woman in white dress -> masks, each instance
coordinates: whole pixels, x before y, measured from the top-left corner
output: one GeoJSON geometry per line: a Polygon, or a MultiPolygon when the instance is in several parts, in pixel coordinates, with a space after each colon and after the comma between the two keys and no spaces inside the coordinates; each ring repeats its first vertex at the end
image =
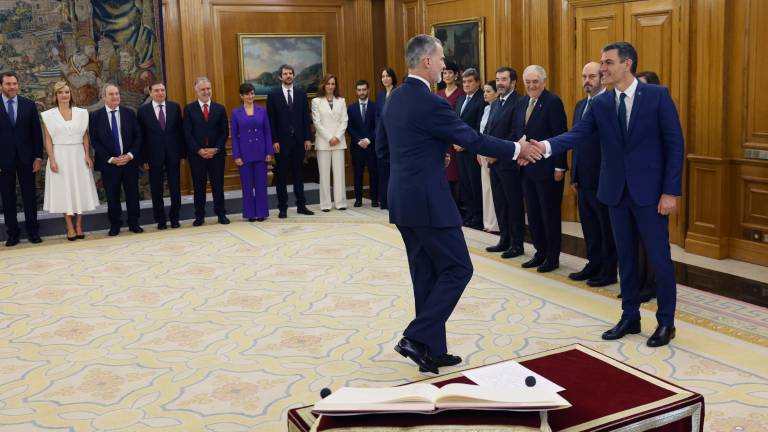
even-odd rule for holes
{"type": "Polygon", "coordinates": [[[315,147],[318,161],[320,198],[320,207],[322,211],[329,212],[334,202],[337,210],[347,210],[344,159],[346,147],[345,134],[348,123],[347,107],[344,98],[339,97],[337,81],[335,76],[327,74],[320,83],[317,97],[312,100],[311,105],[312,118],[316,131],[315,147]],[[333,200],[331,196],[331,171],[333,171],[333,200]]]}
{"type": "MultiPolygon", "coordinates": [[[[478,155],[478,161],[481,166],[482,199],[483,203],[483,219],[484,231],[491,232],[498,232],[499,230],[494,208],[491,185],[489,161],[496,161],[492,158],[478,155]]],[[[486,125],[490,114],[491,104],[496,100],[497,96],[495,81],[491,80],[486,83],[483,88],[483,93],[484,99],[487,104],[482,115],[480,127],[480,131],[484,131],[486,125]]]]}
{"type": "Polygon", "coordinates": [[[87,110],[73,106],[71,91],[65,80],[54,83],[53,98],[55,107],[42,113],[45,146],[48,156],[43,209],[51,213],[63,213],[66,224],[67,239],[71,241],[85,238],[82,226],[82,213],[95,208],[100,204],[92,172],[93,164],[90,154],[90,142],[88,132],[89,115],[87,110]],[[74,224],[72,218],[73,214],[75,218],[74,224]]]}

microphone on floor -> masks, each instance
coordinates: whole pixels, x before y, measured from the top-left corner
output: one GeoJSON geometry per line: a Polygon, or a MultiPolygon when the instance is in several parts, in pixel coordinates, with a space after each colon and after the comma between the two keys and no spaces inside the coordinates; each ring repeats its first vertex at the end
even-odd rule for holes
{"type": "Polygon", "coordinates": [[[330,395],[331,395],[332,391],[330,389],[326,388],[322,388],[320,392],[320,396],[322,400],[323,399],[330,395]]]}

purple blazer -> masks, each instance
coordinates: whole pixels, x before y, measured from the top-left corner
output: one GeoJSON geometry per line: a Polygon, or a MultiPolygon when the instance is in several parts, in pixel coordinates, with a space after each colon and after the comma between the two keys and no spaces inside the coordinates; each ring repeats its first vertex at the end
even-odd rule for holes
{"type": "Polygon", "coordinates": [[[232,153],[233,159],[241,158],[245,162],[249,162],[264,161],[266,155],[273,155],[272,138],[269,122],[265,108],[254,105],[254,113],[251,117],[247,115],[245,109],[241,106],[232,110],[231,115],[232,153]]]}

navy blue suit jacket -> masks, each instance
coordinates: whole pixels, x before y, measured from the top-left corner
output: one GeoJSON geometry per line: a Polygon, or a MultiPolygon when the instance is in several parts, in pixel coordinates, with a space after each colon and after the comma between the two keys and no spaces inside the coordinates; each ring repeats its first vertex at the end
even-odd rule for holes
{"type": "Polygon", "coordinates": [[[596,131],[599,135],[602,155],[597,199],[609,206],[617,206],[626,187],[634,204],[641,206],[656,205],[662,194],[677,196],[682,195],[682,181],[684,141],[678,113],[668,91],[661,86],[638,82],[629,122],[627,143],[622,137],[618,118],[615,91],[608,91],[595,98],[586,114],[570,131],[548,140],[553,154],[561,154],[580,145],[596,131]]]}
{"type": "Polygon", "coordinates": [[[280,143],[280,154],[290,154],[294,149],[304,152],[304,141],[312,139],[310,127],[311,121],[306,93],[304,90],[294,85],[292,94],[293,104],[290,109],[282,91],[282,86],[278,86],[267,95],[267,110],[273,141],[280,143]]]}
{"type": "Polygon", "coordinates": [[[0,160],[0,168],[5,169],[11,168],[17,159],[23,163],[31,164],[36,158],[42,158],[43,149],[42,132],[39,114],[33,101],[17,95],[16,118],[16,125],[12,125],[5,106],[0,97],[0,152],[3,156],[0,160]]]}
{"type": "MultiPolygon", "coordinates": [[[[537,100],[527,125],[525,121],[525,115],[530,99],[527,95],[519,99],[513,116],[514,132],[513,139],[518,140],[524,135],[529,139],[542,140],[562,133],[567,130],[567,120],[563,104],[559,97],[545,89],[537,100]]],[[[563,153],[554,157],[540,160],[536,163],[525,166],[522,170],[524,176],[528,179],[536,181],[553,180],[555,168],[567,169],[567,155],[563,153]]]]}
{"type": "Polygon", "coordinates": [[[153,165],[161,166],[165,160],[166,155],[176,160],[186,157],[186,149],[183,130],[181,108],[176,102],[166,101],[164,107],[166,118],[166,127],[164,131],[161,127],[154,110],[154,106],[152,102],[142,105],[137,112],[137,119],[141,133],[142,151],[142,160],[153,165]]]}
{"type": "Polygon", "coordinates": [[[369,139],[372,145],[375,143],[376,128],[378,113],[378,108],[377,104],[369,99],[367,103],[366,117],[364,122],[361,116],[359,101],[348,106],[348,124],[347,131],[351,137],[350,146],[351,149],[361,149],[357,144],[358,141],[365,138],[369,139]]]}
{"type": "Polygon", "coordinates": [[[217,156],[226,154],[225,144],[229,136],[229,124],[225,107],[217,102],[209,101],[209,115],[207,123],[204,119],[203,112],[198,100],[195,101],[185,106],[184,111],[183,126],[185,139],[188,153],[196,155],[201,148],[218,148],[217,156]]]}
{"type": "Polygon", "coordinates": [[[478,133],[461,120],[445,99],[435,96],[426,85],[418,79],[409,77],[403,84],[392,92],[381,115],[376,142],[377,155],[382,159],[389,155],[390,171],[388,202],[390,222],[401,226],[412,227],[461,227],[462,219],[452,197],[445,173],[445,154],[449,144],[458,144],[472,152],[502,159],[513,159],[516,148],[512,143],[478,133]]]}
{"type": "MultiPolygon", "coordinates": [[[[600,142],[598,132],[594,131],[589,138],[580,143],[573,150],[573,166],[571,172],[571,183],[577,183],[579,188],[597,190],[598,185],[601,156],[600,142]]],[[[574,112],[573,122],[574,126],[583,117],[585,104],[586,106],[587,97],[577,102],[574,112]]]]}
{"type": "MultiPolygon", "coordinates": [[[[113,157],[120,156],[115,150],[110,122],[110,117],[104,107],[91,113],[89,120],[89,133],[91,144],[95,151],[95,167],[99,170],[103,170],[109,166],[108,160],[113,157]]],[[[137,121],[134,113],[131,109],[120,105],[118,113],[120,117],[120,130],[122,141],[123,150],[122,154],[132,153],[133,159],[129,164],[135,164],[142,160],[141,149],[141,139],[137,121]]]]}
{"type": "Polygon", "coordinates": [[[479,132],[480,123],[482,118],[485,103],[482,90],[478,89],[472,96],[463,112],[462,113],[461,109],[468,95],[464,94],[458,98],[456,106],[456,111],[460,118],[472,128],[479,132]]]}

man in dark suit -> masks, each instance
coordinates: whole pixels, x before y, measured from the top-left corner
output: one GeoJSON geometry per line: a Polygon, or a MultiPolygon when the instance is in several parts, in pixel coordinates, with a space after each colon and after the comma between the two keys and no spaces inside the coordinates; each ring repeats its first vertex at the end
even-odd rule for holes
{"type": "Polygon", "coordinates": [[[355,207],[362,206],[363,175],[366,164],[368,168],[370,187],[370,196],[373,207],[379,207],[379,183],[376,154],[374,145],[376,129],[377,105],[369,99],[369,83],[365,80],[359,80],[356,84],[356,93],[359,100],[348,107],[348,131],[351,138],[350,150],[353,162],[354,178],[355,207]]]}
{"type": "Polygon", "coordinates": [[[410,74],[402,85],[392,92],[383,111],[376,141],[377,156],[390,160],[389,207],[390,222],[397,225],[405,244],[414,291],[416,316],[404,331],[404,335],[395,348],[398,353],[413,360],[422,370],[438,374],[438,367],[459,364],[462,358],[447,353],[445,324],[472,275],[473,269],[461,228],[462,221],[450,191],[445,174],[445,152],[447,145],[455,143],[474,153],[508,159],[531,156],[529,152],[534,146],[523,146],[480,134],[462,122],[446,101],[431,93],[430,86],[439,80],[444,66],[443,49],[439,40],[429,35],[417,35],[408,42],[405,53],[410,74]]]}
{"type": "Polygon", "coordinates": [[[614,84],[614,89],[597,97],[585,115],[569,132],[541,143],[533,142],[545,156],[561,154],[587,140],[595,130],[599,135],[603,160],[598,185],[598,199],[608,206],[618,254],[623,313],[617,325],[602,334],[603,339],[610,340],[641,332],[639,307],[640,303],[637,258],[639,236],[645,243],[652,266],[656,270],[658,309],[656,315],[658,326],[646,343],[652,347],[666,345],[675,335],[674,319],[676,300],[676,284],[668,237],[668,215],[676,208],[676,198],[682,194],[682,177],[684,144],[678,113],[668,91],[662,86],[640,83],[634,76],[637,66],[637,52],[631,44],[617,41],[602,48],[601,70],[605,84],[614,84]]]}
{"type": "Polygon", "coordinates": [[[161,82],[156,82],[150,86],[150,95],[153,101],[138,108],[137,117],[141,132],[144,167],[149,173],[153,207],[153,215],[159,230],[167,229],[167,222],[164,206],[164,174],[167,175],[168,187],[171,203],[170,210],[168,216],[172,228],[179,228],[179,214],[181,202],[180,183],[180,161],[186,154],[180,106],[174,102],[167,100],[165,85],[161,82]]]}
{"type": "Polygon", "coordinates": [[[2,90],[2,107],[0,107],[0,152],[4,155],[0,159],[0,186],[7,237],[6,246],[11,247],[19,243],[20,231],[17,216],[17,207],[16,180],[18,176],[21,191],[25,216],[25,227],[29,241],[33,243],[43,242],[38,233],[37,206],[35,187],[35,174],[42,168],[42,133],[39,115],[34,102],[18,95],[18,76],[13,72],[5,72],[0,75],[2,90]]]}
{"type": "MultiPolygon", "coordinates": [[[[477,155],[457,145],[454,145],[459,173],[459,184],[461,197],[466,204],[464,219],[464,226],[476,229],[483,229],[482,208],[482,186],[480,174],[480,166],[477,160],[477,155]]],[[[476,69],[468,68],[462,75],[462,82],[464,93],[457,101],[456,108],[458,115],[468,126],[479,132],[480,123],[485,105],[483,93],[480,89],[480,76],[476,69]]]]}
{"type": "MultiPolygon", "coordinates": [[[[513,258],[523,254],[524,226],[525,220],[522,183],[520,168],[514,161],[503,160],[495,161],[491,160],[490,167],[491,186],[494,206],[499,225],[500,237],[498,245],[485,248],[489,252],[502,252],[502,258],[513,258]]],[[[499,97],[491,106],[489,117],[484,133],[494,137],[505,139],[512,139],[514,134],[513,123],[513,117],[519,96],[515,91],[517,72],[506,65],[496,70],[496,84],[499,97]]]]}
{"type": "MultiPolygon", "coordinates": [[[[586,251],[588,262],[582,270],[569,274],[570,279],[578,281],[586,281],[589,286],[600,287],[616,283],[617,261],[615,245],[607,207],[598,200],[597,195],[601,160],[600,141],[596,130],[591,136],[573,149],[573,165],[571,173],[571,186],[577,193],[578,206],[581,224],[586,245],[586,251]]],[[[573,118],[574,125],[586,114],[595,97],[606,91],[601,81],[600,63],[590,62],[584,66],[582,74],[582,84],[588,96],[577,102],[573,118]]]]}
{"type": "Polygon", "coordinates": [[[140,233],[144,230],[139,224],[138,160],[141,144],[137,120],[132,110],[120,106],[121,99],[119,88],[113,84],[105,84],[100,91],[106,108],[91,112],[89,122],[89,134],[96,158],[96,169],[100,170],[107,198],[108,216],[110,223],[109,237],[119,235],[122,224],[121,187],[125,194],[128,217],[127,222],[131,232],[140,233]]]}
{"type": "MultiPolygon", "coordinates": [[[[561,244],[561,208],[565,171],[567,167],[566,153],[523,168],[523,185],[530,232],[536,251],[533,258],[523,264],[524,269],[536,267],[538,272],[549,272],[559,267],[559,259],[561,244]]],[[[567,120],[563,104],[560,98],[546,89],[546,71],[539,65],[530,65],[524,70],[523,77],[527,95],[520,100],[513,119],[516,140],[525,135],[528,139],[542,139],[567,131],[567,120]]]]}
{"type": "Polygon", "coordinates": [[[303,163],[305,154],[311,147],[310,117],[306,94],[304,90],[294,86],[294,68],[289,65],[281,65],[280,70],[280,78],[282,85],[271,92],[267,98],[267,110],[274,142],[276,187],[278,199],[279,218],[286,218],[288,197],[287,192],[288,174],[290,170],[293,177],[293,189],[299,214],[310,215],[315,214],[306,207],[303,178],[303,163]]]}
{"type": "Polygon", "coordinates": [[[211,100],[212,93],[210,80],[205,77],[198,77],[195,81],[195,88],[197,95],[197,100],[185,106],[183,123],[188,159],[193,180],[195,216],[193,226],[201,226],[205,221],[206,186],[209,178],[214,202],[214,212],[217,216],[219,224],[229,224],[230,222],[226,215],[224,192],[224,175],[226,151],[225,146],[229,132],[229,127],[226,110],[224,106],[211,100]]]}

